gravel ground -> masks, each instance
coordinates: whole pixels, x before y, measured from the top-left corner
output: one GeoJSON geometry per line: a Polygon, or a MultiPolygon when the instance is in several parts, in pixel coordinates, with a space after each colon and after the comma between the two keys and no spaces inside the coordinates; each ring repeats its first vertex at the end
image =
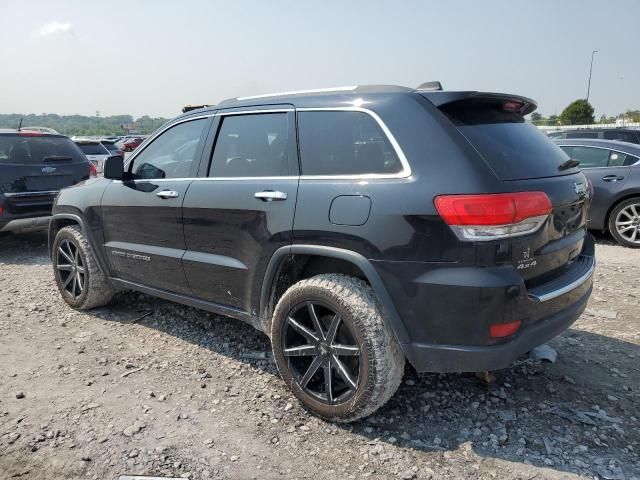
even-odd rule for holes
{"type": "Polygon", "coordinates": [[[477,478],[558,479],[563,478],[640,479],[640,331],[640,252],[619,247],[601,238],[597,244],[598,263],[595,289],[587,311],[570,330],[550,343],[559,353],[555,364],[524,359],[496,374],[496,381],[488,385],[471,374],[418,374],[408,366],[402,386],[390,402],[373,416],[352,425],[332,425],[307,414],[279,380],[266,337],[241,322],[133,293],[120,294],[110,307],[80,314],[63,303],[54,285],[44,233],[0,236],[0,478],[43,479],[115,479],[124,473],[196,478],[477,478]]]}

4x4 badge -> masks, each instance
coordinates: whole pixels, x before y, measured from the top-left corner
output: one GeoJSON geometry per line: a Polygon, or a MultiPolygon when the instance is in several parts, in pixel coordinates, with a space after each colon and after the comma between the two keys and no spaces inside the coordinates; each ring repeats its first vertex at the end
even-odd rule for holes
{"type": "Polygon", "coordinates": [[[56,171],[56,168],[54,167],[46,166],[42,168],[42,172],[45,173],[52,173],[56,171]]]}
{"type": "Polygon", "coordinates": [[[575,193],[582,196],[586,195],[587,191],[586,185],[582,183],[574,182],[574,189],[575,193]]]}

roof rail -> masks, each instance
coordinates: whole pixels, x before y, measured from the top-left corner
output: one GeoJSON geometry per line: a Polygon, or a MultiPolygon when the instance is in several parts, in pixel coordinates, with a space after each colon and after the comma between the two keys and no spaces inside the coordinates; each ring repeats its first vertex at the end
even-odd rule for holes
{"type": "Polygon", "coordinates": [[[248,96],[231,98],[222,101],[220,104],[233,101],[239,101],[256,99],[273,97],[294,95],[303,94],[322,93],[346,91],[352,91],[358,88],[357,84],[356,86],[348,86],[324,88],[300,90],[281,92],[248,96]]]}

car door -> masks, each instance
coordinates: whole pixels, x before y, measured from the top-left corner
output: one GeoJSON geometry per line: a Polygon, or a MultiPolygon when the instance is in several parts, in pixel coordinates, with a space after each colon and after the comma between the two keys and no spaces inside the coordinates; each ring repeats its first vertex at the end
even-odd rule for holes
{"type": "Polygon", "coordinates": [[[181,261],[185,248],[182,215],[182,205],[189,186],[195,176],[212,117],[202,117],[191,119],[185,119],[163,130],[130,161],[124,181],[112,181],[105,191],[101,205],[102,223],[104,235],[104,249],[114,275],[122,280],[177,293],[190,294],[181,261]]]}
{"type": "Polygon", "coordinates": [[[622,190],[628,176],[629,164],[625,153],[620,152],[601,147],[587,146],[560,146],[571,158],[580,161],[580,167],[592,184],[594,191],[592,202],[589,209],[589,221],[599,229],[603,225],[607,211],[618,194],[622,190]]]}
{"type": "Polygon", "coordinates": [[[293,221],[298,185],[298,165],[293,107],[288,105],[272,106],[267,109],[231,110],[219,111],[213,125],[209,149],[205,147],[201,168],[201,177],[190,186],[183,207],[186,248],[183,262],[188,282],[195,296],[206,301],[254,315],[263,275],[269,260],[275,250],[291,243],[293,221]]]}

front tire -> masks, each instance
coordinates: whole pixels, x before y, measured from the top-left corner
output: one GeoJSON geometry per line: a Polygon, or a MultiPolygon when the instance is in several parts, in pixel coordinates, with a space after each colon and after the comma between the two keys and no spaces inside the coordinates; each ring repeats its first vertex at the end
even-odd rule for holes
{"type": "Polygon", "coordinates": [[[610,214],[609,221],[609,231],[617,242],[622,245],[632,248],[640,248],[640,197],[636,197],[626,200],[617,205],[610,214]]]}
{"type": "Polygon", "coordinates": [[[274,358],[281,375],[294,394],[307,409],[328,420],[340,422],[350,422],[368,416],[387,402],[395,392],[400,384],[404,370],[405,358],[391,329],[381,316],[373,289],[360,279],[338,274],[323,274],[299,282],[288,289],[276,305],[271,328],[271,338],[274,358]]]}
{"type": "Polygon", "coordinates": [[[65,302],[75,309],[86,310],[105,305],[113,298],[114,291],[107,277],[102,273],[86,238],[79,226],[73,225],[62,228],[57,234],[54,241],[52,253],[53,270],[57,286],[65,302]]]}

